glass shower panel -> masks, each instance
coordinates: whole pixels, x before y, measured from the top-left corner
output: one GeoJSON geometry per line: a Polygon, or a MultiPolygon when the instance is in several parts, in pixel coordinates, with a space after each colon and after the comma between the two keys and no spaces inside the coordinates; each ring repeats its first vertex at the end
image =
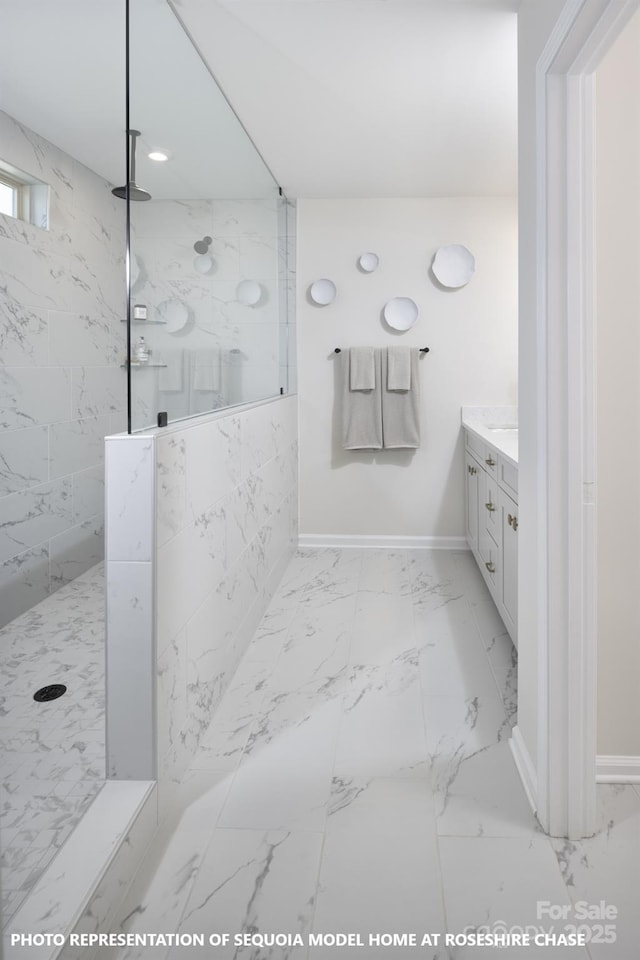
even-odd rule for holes
{"type": "Polygon", "coordinates": [[[288,331],[287,201],[172,9],[164,0],[132,0],[130,7],[130,40],[129,125],[130,173],[129,198],[130,226],[131,430],[157,425],[159,414],[166,413],[168,422],[229,406],[271,397],[288,391],[288,331]]]}

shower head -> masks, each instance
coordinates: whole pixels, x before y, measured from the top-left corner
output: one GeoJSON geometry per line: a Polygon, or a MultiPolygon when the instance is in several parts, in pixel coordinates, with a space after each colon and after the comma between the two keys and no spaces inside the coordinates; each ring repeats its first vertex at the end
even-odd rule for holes
{"type": "Polygon", "coordinates": [[[131,138],[131,151],[130,180],[128,185],[112,188],[112,193],[119,198],[126,199],[128,194],[130,201],[144,201],[151,200],[151,194],[142,188],[135,182],[135,176],[136,141],[141,132],[132,129],[127,132],[131,138]]]}
{"type": "MultiPolygon", "coordinates": [[[[128,195],[130,200],[135,201],[146,201],[151,199],[151,194],[142,188],[133,181],[131,181],[128,186],[128,195]]],[[[118,187],[112,189],[112,193],[117,197],[124,199],[127,197],[127,185],[118,187]]]]}

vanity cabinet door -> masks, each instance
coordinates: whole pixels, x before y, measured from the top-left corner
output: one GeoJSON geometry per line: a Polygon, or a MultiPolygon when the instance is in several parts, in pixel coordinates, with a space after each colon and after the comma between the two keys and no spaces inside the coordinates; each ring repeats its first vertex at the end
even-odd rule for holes
{"type": "Polygon", "coordinates": [[[518,557],[518,505],[504,491],[500,490],[499,499],[502,539],[502,568],[500,598],[502,607],[501,612],[510,633],[515,643],[517,622],[517,579],[518,557]]]}
{"type": "Polygon", "coordinates": [[[466,521],[466,538],[472,550],[477,553],[478,549],[478,510],[480,477],[482,471],[474,459],[469,453],[465,451],[465,483],[466,505],[465,515],[466,521]]]}

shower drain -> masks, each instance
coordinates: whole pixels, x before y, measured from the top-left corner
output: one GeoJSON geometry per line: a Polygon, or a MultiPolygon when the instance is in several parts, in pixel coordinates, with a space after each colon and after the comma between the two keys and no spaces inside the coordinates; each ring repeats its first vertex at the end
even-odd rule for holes
{"type": "Polygon", "coordinates": [[[36,691],[33,697],[33,699],[39,702],[43,702],[53,700],[59,698],[66,692],[67,688],[65,685],[59,684],[52,684],[43,687],[36,691]]]}

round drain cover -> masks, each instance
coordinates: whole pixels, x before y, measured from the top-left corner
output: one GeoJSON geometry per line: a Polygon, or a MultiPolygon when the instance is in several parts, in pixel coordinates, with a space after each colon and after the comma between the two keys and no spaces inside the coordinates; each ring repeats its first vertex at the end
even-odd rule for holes
{"type": "Polygon", "coordinates": [[[34,695],[33,699],[39,702],[50,701],[58,698],[66,692],[67,688],[65,685],[59,684],[52,684],[40,688],[34,695]]]}

